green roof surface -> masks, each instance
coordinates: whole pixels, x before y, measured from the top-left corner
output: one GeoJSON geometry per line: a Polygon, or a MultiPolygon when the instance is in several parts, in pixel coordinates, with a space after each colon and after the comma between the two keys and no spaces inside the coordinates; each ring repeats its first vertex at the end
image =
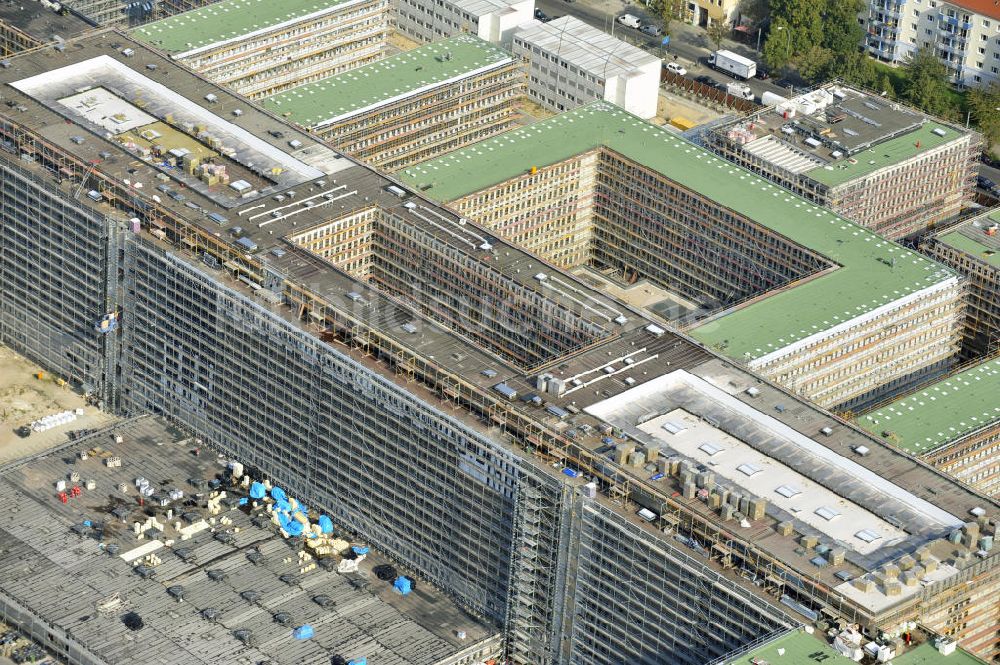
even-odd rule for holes
{"type": "Polygon", "coordinates": [[[288,90],[268,98],[262,104],[277,114],[289,113],[288,118],[301,125],[310,127],[394,98],[408,95],[419,89],[466,76],[471,72],[513,59],[510,54],[473,35],[460,35],[414,49],[350,71],[288,90]]]}
{"type": "Polygon", "coordinates": [[[874,146],[868,150],[856,153],[850,157],[854,162],[843,159],[831,165],[817,167],[806,172],[807,176],[823,184],[833,187],[869,174],[885,167],[890,166],[951,141],[959,137],[959,131],[935,122],[927,121],[918,129],[874,146]],[[944,135],[933,133],[937,129],[943,131],[944,135]]]}
{"type": "Polygon", "coordinates": [[[222,0],[222,1],[146,24],[132,31],[133,37],[169,52],[184,52],[243,36],[281,23],[299,18],[340,4],[342,0],[222,0]]]}
{"type": "MultiPolygon", "coordinates": [[[[965,252],[991,265],[1000,267],[1000,253],[997,246],[990,246],[956,230],[937,236],[939,241],[965,252]]],[[[985,216],[990,221],[1000,223],[1000,209],[985,216]]],[[[968,230],[974,219],[959,226],[968,230]]],[[[982,229],[978,229],[978,233],[983,233],[982,229]]]]}
{"type": "MultiPolygon", "coordinates": [[[[825,642],[825,638],[820,635],[811,635],[801,630],[797,630],[780,637],[735,659],[725,661],[725,665],[743,665],[762,660],[772,665],[807,665],[821,662],[824,665],[850,665],[855,662],[841,655],[825,642]]],[[[984,665],[982,661],[960,648],[948,656],[942,655],[931,643],[925,642],[914,648],[909,649],[892,659],[893,665],[984,665]]]]}
{"type": "Polygon", "coordinates": [[[544,167],[603,145],[827,257],[842,267],[716,318],[692,331],[694,337],[736,359],[758,358],[956,275],[950,269],[896,244],[803,199],[691,143],[669,131],[646,122],[603,100],[589,104],[527,127],[517,129],[401,171],[399,178],[438,201],[451,201],[512,178],[527,174],[532,166],[544,167]]]}
{"type": "Polygon", "coordinates": [[[927,453],[956,438],[1000,418],[1000,411],[996,397],[1000,389],[1000,359],[981,363],[856,419],[858,425],[881,438],[882,431],[892,431],[894,435],[891,442],[915,454],[927,453]]]}

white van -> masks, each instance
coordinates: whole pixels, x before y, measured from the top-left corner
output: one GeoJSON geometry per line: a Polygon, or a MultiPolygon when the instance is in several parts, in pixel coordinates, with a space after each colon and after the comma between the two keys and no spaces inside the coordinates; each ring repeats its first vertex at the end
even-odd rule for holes
{"type": "Polygon", "coordinates": [[[624,14],[616,19],[618,23],[622,25],[630,28],[637,29],[641,27],[641,22],[639,18],[633,15],[628,14],[624,14]]]}

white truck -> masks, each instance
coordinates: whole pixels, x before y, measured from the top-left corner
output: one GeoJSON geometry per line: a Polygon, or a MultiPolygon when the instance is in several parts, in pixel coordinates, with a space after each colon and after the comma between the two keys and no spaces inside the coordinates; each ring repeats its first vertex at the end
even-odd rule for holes
{"type": "Polygon", "coordinates": [[[727,50],[718,50],[710,55],[708,59],[708,64],[715,69],[721,71],[728,73],[732,76],[746,80],[755,76],[757,64],[754,61],[727,50]]]}
{"type": "Polygon", "coordinates": [[[730,82],[726,84],[726,93],[735,97],[747,100],[754,100],[754,94],[748,84],[741,82],[730,82]]]}
{"type": "Polygon", "coordinates": [[[628,14],[624,14],[624,15],[617,17],[616,21],[623,26],[635,29],[639,29],[641,25],[641,22],[639,18],[633,15],[628,14]]]}

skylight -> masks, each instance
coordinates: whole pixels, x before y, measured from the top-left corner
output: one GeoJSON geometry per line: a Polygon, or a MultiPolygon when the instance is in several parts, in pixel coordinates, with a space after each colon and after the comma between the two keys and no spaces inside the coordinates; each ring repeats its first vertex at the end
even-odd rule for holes
{"type": "Polygon", "coordinates": [[[866,543],[870,543],[882,538],[881,534],[876,531],[869,529],[865,529],[856,533],[855,536],[866,543]]]}
{"type": "Polygon", "coordinates": [[[839,516],[840,516],[840,513],[834,509],[826,506],[824,506],[814,510],[815,514],[819,516],[828,521],[830,521],[839,516]]]}
{"type": "Polygon", "coordinates": [[[666,421],[660,426],[665,430],[671,434],[677,434],[683,430],[687,429],[686,425],[681,422],[677,421],[666,421]]]}
{"type": "Polygon", "coordinates": [[[737,466],[737,470],[743,473],[748,476],[752,476],[758,473],[762,472],[762,469],[754,465],[749,463],[745,463],[737,466]]]}
{"type": "Polygon", "coordinates": [[[707,442],[699,445],[699,450],[700,450],[710,456],[713,456],[725,450],[720,446],[713,443],[707,442]]]}
{"type": "Polygon", "coordinates": [[[788,485],[783,485],[778,487],[775,491],[782,496],[786,498],[791,498],[801,493],[801,490],[796,487],[788,485]]]}

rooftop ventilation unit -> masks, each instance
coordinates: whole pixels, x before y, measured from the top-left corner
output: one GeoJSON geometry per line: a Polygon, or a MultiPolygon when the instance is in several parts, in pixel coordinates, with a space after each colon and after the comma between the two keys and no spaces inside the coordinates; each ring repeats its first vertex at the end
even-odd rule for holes
{"type": "Polygon", "coordinates": [[[937,127],[939,128],[933,128],[932,133],[938,136],[944,137],[947,133],[943,128],[937,127]]]}

